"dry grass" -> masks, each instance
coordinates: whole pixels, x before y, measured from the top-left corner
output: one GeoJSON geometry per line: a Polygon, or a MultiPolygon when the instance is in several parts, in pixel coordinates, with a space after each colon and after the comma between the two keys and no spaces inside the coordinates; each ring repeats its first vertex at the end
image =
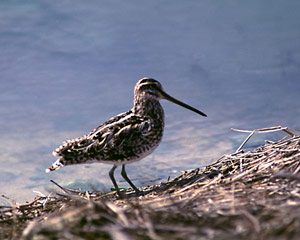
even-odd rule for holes
{"type": "MultiPolygon", "coordinates": [[[[294,136],[275,143],[267,144],[249,152],[240,151],[222,158],[205,168],[188,171],[165,183],[144,188],[145,195],[137,197],[133,194],[125,200],[117,200],[114,193],[105,194],[97,193],[80,193],[63,189],[65,193],[54,196],[39,196],[32,202],[26,205],[18,206],[12,201],[12,206],[1,206],[0,225],[0,239],[18,239],[22,235],[24,239],[114,239],[118,240],[135,239],[299,239],[300,233],[300,136],[294,136]]],[[[128,189],[127,194],[131,195],[128,189]]]]}

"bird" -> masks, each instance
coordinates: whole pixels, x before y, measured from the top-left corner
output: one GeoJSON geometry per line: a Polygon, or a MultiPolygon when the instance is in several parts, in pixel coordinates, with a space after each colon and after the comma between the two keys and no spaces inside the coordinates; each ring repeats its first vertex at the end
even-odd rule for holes
{"type": "Polygon", "coordinates": [[[152,78],[142,78],[136,84],[134,90],[134,103],[132,108],[128,111],[111,118],[84,136],[66,141],[60,146],[53,151],[53,155],[58,158],[50,167],[46,169],[46,172],[54,171],[64,166],[76,164],[96,163],[94,162],[113,164],[113,166],[109,172],[109,176],[120,199],[124,198],[114,177],[114,171],[118,166],[122,166],[121,175],[134,190],[137,194],[141,193],[128,177],[124,165],[141,160],[153,152],[158,146],[162,140],[164,127],[164,111],[159,101],[165,99],[192,111],[206,118],[206,114],[176,99],[165,92],[160,82],[152,78]]]}

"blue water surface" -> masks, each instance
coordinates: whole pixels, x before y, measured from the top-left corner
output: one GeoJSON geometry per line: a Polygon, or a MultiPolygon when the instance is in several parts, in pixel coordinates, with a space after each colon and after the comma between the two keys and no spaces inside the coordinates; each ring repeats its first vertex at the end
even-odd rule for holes
{"type": "MultiPolygon", "coordinates": [[[[134,84],[142,77],[152,77],[160,81],[169,94],[205,112],[209,117],[204,118],[174,104],[162,101],[166,116],[165,136],[161,144],[153,154],[141,161],[127,166],[128,174],[136,185],[143,186],[163,181],[178,174],[183,170],[204,166],[235,150],[247,135],[231,132],[229,128],[253,129],[278,125],[299,128],[300,102],[300,27],[300,0],[281,1],[255,0],[246,2],[237,0],[219,1],[123,1],[35,0],[29,1],[13,0],[0,2],[0,186],[0,193],[22,202],[33,198],[37,191],[47,194],[50,187],[56,187],[48,181],[52,179],[66,186],[77,186],[89,189],[108,190],[112,185],[107,175],[111,165],[97,164],[69,166],[48,174],[43,171],[56,160],[50,153],[65,140],[83,135],[111,117],[132,108],[134,84]]],[[[263,143],[265,139],[276,140],[284,137],[283,133],[254,135],[247,145],[248,150],[263,143]]],[[[127,186],[116,171],[116,176],[121,185],[127,186]]]]}

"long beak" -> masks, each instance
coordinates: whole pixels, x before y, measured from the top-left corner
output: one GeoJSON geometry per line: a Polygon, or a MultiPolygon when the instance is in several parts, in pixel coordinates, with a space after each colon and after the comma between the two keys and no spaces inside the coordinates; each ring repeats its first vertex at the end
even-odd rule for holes
{"type": "Polygon", "coordinates": [[[205,117],[206,117],[208,116],[204,113],[184,103],[172,97],[165,92],[164,91],[160,91],[161,95],[162,93],[163,99],[165,99],[181,106],[192,111],[201,115],[205,117]]]}

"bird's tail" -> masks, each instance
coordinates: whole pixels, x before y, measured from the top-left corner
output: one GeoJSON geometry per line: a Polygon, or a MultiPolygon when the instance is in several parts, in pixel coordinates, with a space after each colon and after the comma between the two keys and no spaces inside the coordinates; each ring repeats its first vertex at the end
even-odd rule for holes
{"type": "Polygon", "coordinates": [[[61,159],[59,159],[53,163],[52,166],[51,166],[45,170],[46,172],[47,173],[51,171],[57,170],[58,169],[64,166],[61,162],[61,159]]]}

